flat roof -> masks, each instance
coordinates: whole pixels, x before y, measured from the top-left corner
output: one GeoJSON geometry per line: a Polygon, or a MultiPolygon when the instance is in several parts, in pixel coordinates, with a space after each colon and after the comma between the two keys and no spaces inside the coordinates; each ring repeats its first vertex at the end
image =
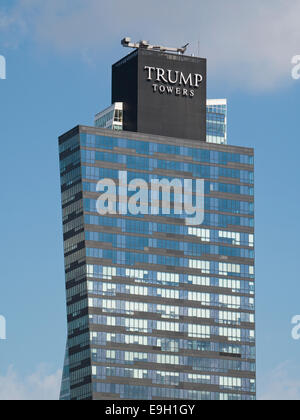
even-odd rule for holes
{"type": "Polygon", "coordinates": [[[156,135],[120,130],[116,131],[114,130],[82,125],[78,125],[59,137],[59,142],[62,143],[72,136],[82,133],[117,138],[122,138],[139,141],[150,141],[165,144],[187,147],[211,150],[221,151],[229,153],[239,153],[243,154],[254,155],[254,148],[241,146],[237,146],[225,144],[220,144],[204,142],[201,141],[184,139],[172,137],[167,137],[156,135]]]}

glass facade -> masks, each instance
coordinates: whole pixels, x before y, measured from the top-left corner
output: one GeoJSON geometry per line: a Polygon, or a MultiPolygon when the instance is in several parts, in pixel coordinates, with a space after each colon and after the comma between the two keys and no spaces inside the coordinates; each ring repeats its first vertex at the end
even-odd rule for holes
{"type": "Polygon", "coordinates": [[[99,113],[95,116],[95,122],[94,120],[95,127],[102,128],[117,130],[119,131],[123,129],[123,103],[117,102],[105,110],[99,113]]]}
{"type": "MultiPolygon", "coordinates": [[[[255,400],[255,296],[254,263],[254,202],[253,149],[208,143],[226,143],[226,105],[214,103],[208,109],[208,135],[225,140],[205,143],[194,141],[163,140],[154,136],[104,130],[100,128],[79,127],[62,136],[59,141],[68,322],[68,346],[62,399],[68,399],[68,378],[70,387],[69,399],[140,399],[255,400]],[[115,214],[101,215],[97,212],[97,182],[104,178],[117,180],[120,171],[127,171],[129,181],[138,178],[150,182],[155,179],[204,179],[205,193],[205,221],[199,226],[188,226],[183,218],[173,211],[168,215],[115,214]]],[[[171,194],[171,201],[176,202],[175,194],[171,194]]]]}
{"type": "Polygon", "coordinates": [[[207,100],[207,143],[227,144],[227,99],[218,99],[216,100],[207,100]]]}
{"type": "Polygon", "coordinates": [[[63,372],[62,379],[60,394],[60,400],[70,400],[70,379],[69,360],[69,351],[68,346],[67,344],[65,355],[63,372]]]}

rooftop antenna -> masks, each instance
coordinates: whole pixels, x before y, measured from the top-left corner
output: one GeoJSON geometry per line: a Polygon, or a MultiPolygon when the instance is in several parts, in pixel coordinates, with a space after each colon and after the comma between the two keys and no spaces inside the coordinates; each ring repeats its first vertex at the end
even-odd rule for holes
{"type": "Polygon", "coordinates": [[[178,53],[184,55],[189,45],[189,43],[179,48],[166,47],[162,46],[152,45],[147,41],[143,40],[136,43],[131,42],[131,38],[127,37],[126,37],[121,41],[121,45],[124,47],[132,48],[137,49],[144,49],[163,52],[169,52],[178,53]]]}

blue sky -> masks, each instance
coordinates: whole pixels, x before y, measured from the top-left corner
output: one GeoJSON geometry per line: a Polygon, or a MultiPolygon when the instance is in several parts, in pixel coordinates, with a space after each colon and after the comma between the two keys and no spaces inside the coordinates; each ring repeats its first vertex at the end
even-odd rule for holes
{"type": "Polygon", "coordinates": [[[7,64],[7,80],[0,80],[0,119],[2,199],[0,248],[2,265],[0,285],[0,313],[7,318],[7,341],[0,341],[0,398],[57,398],[66,336],[66,321],[57,137],[79,123],[92,125],[94,114],[110,104],[110,65],[128,52],[121,49],[120,40],[124,36],[177,46],[191,41],[190,51],[208,57],[208,96],[212,98],[227,97],[229,105],[229,144],[254,147],[256,155],[256,237],[258,393],[260,397],[300,399],[300,363],[298,359],[300,342],[291,339],[291,318],[300,313],[298,257],[300,232],[299,165],[300,148],[299,137],[300,82],[291,78],[291,57],[300,54],[300,32],[298,28],[299,1],[290,0],[288,6],[282,1],[254,0],[249,6],[235,0],[191,1],[183,7],[181,1],[147,2],[143,0],[124,2],[117,0],[109,3],[93,0],[0,0],[0,55],[5,56],[7,64]]]}

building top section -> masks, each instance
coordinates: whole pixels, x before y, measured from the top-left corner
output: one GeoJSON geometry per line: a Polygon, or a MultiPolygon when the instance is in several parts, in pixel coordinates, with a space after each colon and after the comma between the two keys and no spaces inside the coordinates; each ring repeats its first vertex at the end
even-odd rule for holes
{"type": "MultiPolygon", "coordinates": [[[[206,119],[207,131],[206,140],[208,143],[227,144],[227,99],[211,99],[207,101],[207,115],[206,119]]],[[[124,104],[119,102],[109,107],[96,115],[94,121],[95,127],[116,130],[123,130],[123,112],[124,104]]]]}
{"type": "Polygon", "coordinates": [[[140,48],[135,51],[113,65],[112,70],[112,103],[123,102],[123,130],[128,131],[202,141],[206,142],[206,59],[177,54],[167,53],[140,48]]]}

